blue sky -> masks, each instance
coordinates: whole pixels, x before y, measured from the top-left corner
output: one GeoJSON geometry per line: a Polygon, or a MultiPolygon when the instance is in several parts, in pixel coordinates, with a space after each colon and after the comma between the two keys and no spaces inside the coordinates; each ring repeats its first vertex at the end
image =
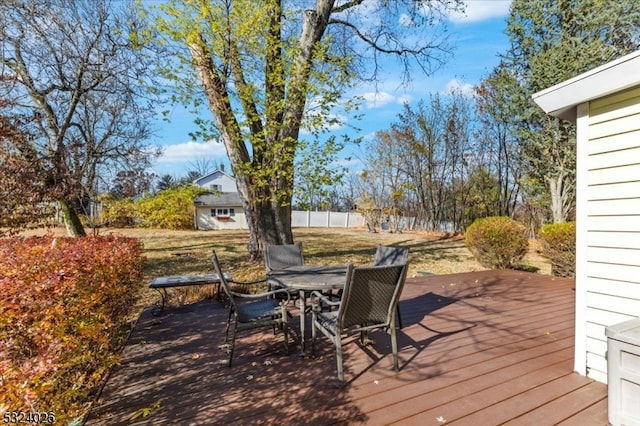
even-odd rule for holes
{"type": "MultiPolygon", "coordinates": [[[[390,124],[396,121],[397,114],[401,112],[404,101],[412,105],[423,99],[428,99],[430,94],[451,92],[450,89],[469,90],[483,79],[498,63],[498,53],[504,52],[508,46],[508,38],[503,34],[511,0],[466,0],[466,16],[449,16],[449,29],[451,40],[455,46],[452,58],[432,76],[428,77],[414,75],[412,83],[406,87],[399,87],[397,78],[391,73],[380,81],[377,88],[363,85],[356,94],[366,99],[362,111],[364,118],[354,124],[361,129],[361,135],[367,140],[378,130],[388,129],[390,124]]],[[[175,107],[169,123],[158,121],[155,125],[157,132],[155,143],[164,148],[164,153],[155,164],[153,170],[159,175],[169,174],[178,177],[183,176],[195,163],[203,161],[229,164],[223,144],[219,143],[194,141],[189,137],[189,133],[195,130],[194,117],[180,107],[175,107]]],[[[353,152],[344,152],[345,156],[359,155],[353,152]]]]}

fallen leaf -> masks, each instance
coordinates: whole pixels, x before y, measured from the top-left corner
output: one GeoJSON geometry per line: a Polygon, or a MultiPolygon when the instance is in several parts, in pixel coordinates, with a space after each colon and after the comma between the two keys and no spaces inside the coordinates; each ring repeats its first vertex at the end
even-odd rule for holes
{"type": "Polygon", "coordinates": [[[158,400],[148,407],[144,407],[137,410],[130,416],[130,420],[134,420],[140,417],[145,418],[154,410],[161,407],[161,400],[158,400]]]}
{"type": "Polygon", "coordinates": [[[440,423],[445,423],[446,421],[446,419],[442,416],[440,416],[435,419],[440,423]]]}
{"type": "Polygon", "coordinates": [[[191,357],[191,359],[196,360],[200,358],[200,354],[193,354],[191,357]]]}

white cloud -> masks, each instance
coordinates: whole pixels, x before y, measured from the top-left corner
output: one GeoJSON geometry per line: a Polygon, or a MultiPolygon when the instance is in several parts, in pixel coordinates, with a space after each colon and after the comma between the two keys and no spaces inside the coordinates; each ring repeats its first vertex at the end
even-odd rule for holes
{"type": "Polygon", "coordinates": [[[367,92],[362,95],[362,97],[366,102],[366,106],[369,108],[378,108],[390,103],[395,102],[396,98],[388,92],[367,92]]]}
{"type": "Polygon", "coordinates": [[[474,86],[471,84],[454,78],[447,83],[445,87],[444,93],[446,94],[455,93],[459,93],[465,96],[469,96],[470,97],[474,95],[474,86]]]}
{"type": "Polygon", "coordinates": [[[465,23],[476,22],[508,15],[511,2],[511,0],[465,0],[466,9],[464,13],[457,12],[449,14],[449,19],[455,23],[465,23]]]}
{"type": "Polygon", "coordinates": [[[193,162],[201,158],[226,157],[225,145],[220,142],[210,141],[212,142],[198,142],[190,141],[183,143],[163,146],[163,153],[156,161],[157,164],[175,164],[193,162]]]}

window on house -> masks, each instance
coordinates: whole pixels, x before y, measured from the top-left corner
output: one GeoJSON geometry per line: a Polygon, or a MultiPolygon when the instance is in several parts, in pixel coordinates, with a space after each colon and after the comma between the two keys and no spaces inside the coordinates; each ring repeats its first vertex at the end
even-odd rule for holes
{"type": "Polygon", "coordinates": [[[234,216],[235,212],[234,208],[219,208],[215,209],[211,209],[211,216],[234,216]]]}
{"type": "Polygon", "coordinates": [[[218,184],[212,184],[211,187],[211,189],[219,191],[222,191],[222,185],[218,184]]]}

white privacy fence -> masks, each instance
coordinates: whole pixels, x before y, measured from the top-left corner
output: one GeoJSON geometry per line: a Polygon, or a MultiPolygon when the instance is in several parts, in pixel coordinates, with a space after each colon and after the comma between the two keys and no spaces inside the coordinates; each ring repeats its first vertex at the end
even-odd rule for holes
{"type": "Polygon", "coordinates": [[[364,218],[360,213],[352,212],[309,211],[294,211],[292,213],[292,227],[360,227],[365,226],[364,218]]]}
{"type": "MultiPolygon", "coordinates": [[[[300,211],[294,210],[292,213],[292,227],[340,227],[344,228],[357,227],[367,227],[366,223],[362,214],[355,212],[308,211],[300,211]]],[[[415,218],[411,217],[400,217],[396,218],[398,230],[407,229],[412,229],[416,227],[415,218]]],[[[375,223],[376,230],[385,230],[380,223],[375,223]]],[[[440,228],[444,231],[448,230],[446,224],[441,224],[440,228]]]]}

